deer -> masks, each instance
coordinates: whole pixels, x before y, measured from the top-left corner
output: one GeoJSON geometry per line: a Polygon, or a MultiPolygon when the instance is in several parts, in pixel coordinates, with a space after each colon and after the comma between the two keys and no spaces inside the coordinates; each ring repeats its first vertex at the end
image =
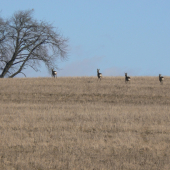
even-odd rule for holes
{"type": "Polygon", "coordinates": [[[127,77],[127,73],[125,73],[125,83],[131,80],[131,79],[128,75],[127,77]]]}
{"type": "Polygon", "coordinates": [[[163,75],[162,77],[160,73],[159,75],[159,80],[162,85],[163,83],[164,79],[163,75]]]}
{"type": "Polygon", "coordinates": [[[57,72],[52,69],[52,77],[55,77],[53,78],[57,77],[57,72]]]}
{"type": "Polygon", "coordinates": [[[97,75],[98,79],[100,79],[101,81],[102,73],[99,73],[99,70],[101,69],[97,69],[97,75]]]}

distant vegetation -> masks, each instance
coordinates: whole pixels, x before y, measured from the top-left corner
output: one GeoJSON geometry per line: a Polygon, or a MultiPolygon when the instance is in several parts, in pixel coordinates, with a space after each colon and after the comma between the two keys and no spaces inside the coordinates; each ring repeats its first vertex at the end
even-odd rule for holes
{"type": "Polygon", "coordinates": [[[0,169],[10,170],[15,169],[33,170],[42,169],[78,169],[89,169],[117,170],[121,169],[126,170],[141,170],[145,169],[150,170],[170,169],[170,149],[169,145],[170,139],[170,79],[168,76],[161,86],[158,77],[132,77],[130,83],[125,83],[125,77],[104,77],[99,82],[97,77],[79,77],[75,78],[28,78],[0,79],[1,88],[0,89],[0,132],[1,136],[0,169]]]}

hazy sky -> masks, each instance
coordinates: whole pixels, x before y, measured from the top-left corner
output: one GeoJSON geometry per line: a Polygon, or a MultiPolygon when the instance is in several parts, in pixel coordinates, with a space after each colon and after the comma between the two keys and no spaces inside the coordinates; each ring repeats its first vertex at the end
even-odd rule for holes
{"type": "MultiPolygon", "coordinates": [[[[69,49],[68,60],[63,62],[58,63],[60,70],[58,70],[58,76],[97,76],[97,68],[100,68],[100,72],[102,72],[103,76],[124,76],[124,72],[127,72],[131,76],[158,76],[159,73],[165,76],[170,76],[170,0],[0,0],[0,16],[6,18],[12,16],[15,11],[22,10],[34,9],[34,18],[38,20],[44,20],[54,25],[64,37],[69,37],[69,49]]],[[[41,72],[35,72],[31,69],[26,70],[27,77],[47,77],[51,76],[42,64],[41,72]]]]}

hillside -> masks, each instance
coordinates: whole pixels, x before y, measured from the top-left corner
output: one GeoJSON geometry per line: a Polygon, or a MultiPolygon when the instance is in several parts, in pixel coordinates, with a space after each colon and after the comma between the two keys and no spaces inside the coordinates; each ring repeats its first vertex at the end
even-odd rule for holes
{"type": "Polygon", "coordinates": [[[169,146],[170,136],[170,78],[166,77],[162,86],[158,80],[158,77],[132,77],[131,83],[125,83],[124,77],[104,77],[101,81],[97,81],[97,77],[77,77],[73,78],[69,77],[67,78],[26,78],[0,79],[0,131],[1,135],[0,154],[1,159],[0,164],[0,168],[5,170],[20,169],[28,170],[33,169],[103,169],[109,170],[127,169],[131,170],[146,169],[170,169],[170,150],[169,146]]]}

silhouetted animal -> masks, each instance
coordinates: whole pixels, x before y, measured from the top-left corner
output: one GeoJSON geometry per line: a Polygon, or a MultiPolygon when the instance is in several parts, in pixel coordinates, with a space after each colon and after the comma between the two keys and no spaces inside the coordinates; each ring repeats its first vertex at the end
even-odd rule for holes
{"type": "Polygon", "coordinates": [[[125,83],[131,80],[131,79],[128,75],[127,77],[127,73],[125,73],[125,83]]]}
{"type": "Polygon", "coordinates": [[[101,69],[97,69],[97,75],[98,79],[100,79],[101,81],[102,73],[99,73],[99,70],[101,69]]]}
{"type": "Polygon", "coordinates": [[[163,75],[162,77],[161,74],[159,74],[159,79],[160,83],[163,83],[164,79],[163,75]]]}
{"type": "Polygon", "coordinates": [[[57,77],[57,72],[52,69],[52,75],[54,78],[57,77]]]}

